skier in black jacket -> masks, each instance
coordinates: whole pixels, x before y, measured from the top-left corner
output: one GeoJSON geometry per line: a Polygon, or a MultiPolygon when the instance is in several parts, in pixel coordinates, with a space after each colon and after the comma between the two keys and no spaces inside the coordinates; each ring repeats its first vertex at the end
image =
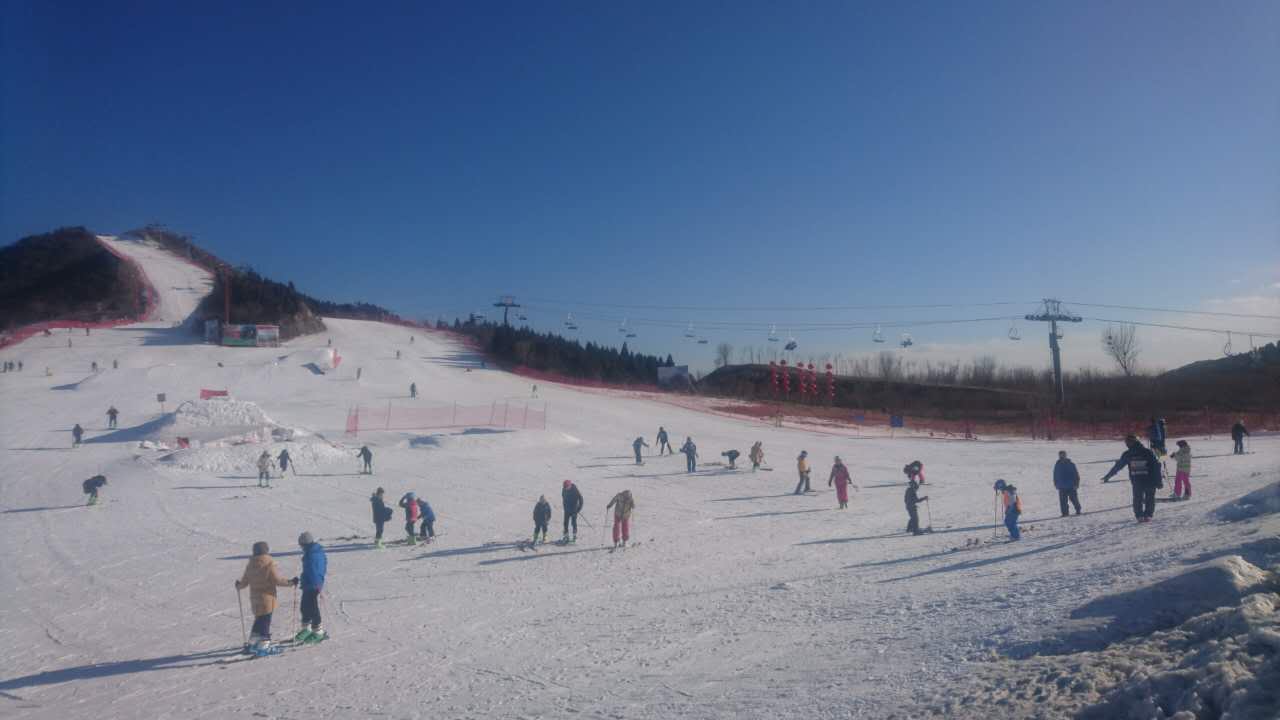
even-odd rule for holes
{"type": "Polygon", "coordinates": [[[530,545],[539,543],[539,533],[541,533],[541,542],[545,544],[546,540],[547,530],[552,513],[551,506],[543,494],[537,502],[533,511],[533,519],[535,523],[535,531],[530,545]]]}
{"type": "Polygon", "coordinates": [[[584,504],[583,496],[571,480],[565,480],[562,489],[562,504],[564,516],[564,533],[563,542],[568,543],[576,542],[577,526],[578,515],[584,504]],[[572,535],[570,535],[570,527],[572,523],[572,535]]]}
{"type": "Polygon", "coordinates": [[[1233,441],[1233,454],[1244,454],[1244,449],[1243,438],[1249,434],[1241,418],[1231,427],[1231,434],[1233,441]]]}
{"type": "Polygon", "coordinates": [[[1154,512],[1156,489],[1163,487],[1160,463],[1153,452],[1142,445],[1134,435],[1128,435],[1125,440],[1127,448],[1112,468],[1102,479],[1105,483],[1123,468],[1127,467],[1131,484],[1133,508],[1135,517],[1139,523],[1151,522],[1154,512]]]}
{"type": "Polygon", "coordinates": [[[916,506],[920,503],[928,500],[928,496],[922,497],[917,497],[919,485],[914,479],[910,480],[906,491],[904,495],[904,500],[909,517],[909,521],[906,530],[914,535],[919,535],[924,533],[919,526],[919,521],[918,512],[916,506]]]}
{"type": "Polygon", "coordinates": [[[383,531],[385,522],[389,520],[393,515],[393,511],[385,505],[384,496],[384,489],[380,486],[370,498],[372,509],[373,520],[376,529],[375,540],[375,546],[380,549],[384,547],[383,540],[383,531]]]}

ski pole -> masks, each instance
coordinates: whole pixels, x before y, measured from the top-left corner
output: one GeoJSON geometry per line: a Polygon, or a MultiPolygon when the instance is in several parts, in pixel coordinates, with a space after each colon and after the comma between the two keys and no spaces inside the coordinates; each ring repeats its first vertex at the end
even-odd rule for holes
{"type": "Polygon", "coordinates": [[[236,591],[239,610],[240,622],[242,629],[242,637],[243,645],[248,646],[247,637],[247,633],[244,620],[242,596],[241,595],[240,588],[237,587],[236,591]]]}
{"type": "Polygon", "coordinates": [[[298,590],[296,584],[293,587],[293,595],[292,612],[291,627],[293,627],[292,634],[296,635],[300,628],[300,623],[298,619],[298,590]]]}
{"type": "Polygon", "coordinates": [[[932,529],[931,504],[927,498],[925,499],[926,506],[928,522],[929,529],[932,529]]]}

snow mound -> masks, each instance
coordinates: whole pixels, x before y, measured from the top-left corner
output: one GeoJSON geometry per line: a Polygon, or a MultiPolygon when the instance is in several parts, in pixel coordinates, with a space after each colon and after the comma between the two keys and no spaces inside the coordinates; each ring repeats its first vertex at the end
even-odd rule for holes
{"type": "Polygon", "coordinates": [[[1230,522],[1237,522],[1280,512],[1280,481],[1246,495],[1218,508],[1214,513],[1219,519],[1230,522]]]}
{"type": "MultiPolygon", "coordinates": [[[[1103,650],[1017,660],[1005,659],[982,665],[964,695],[937,695],[921,711],[928,716],[960,718],[1015,717],[1071,717],[1100,720],[1112,718],[1149,718],[1261,720],[1280,717],[1280,594],[1275,593],[1275,577],[1235,555],[1220,559],[1149,588],[1143,598],[1160,608],[1187,607],[1188,596],[1161,599],[1160,592],[1191,593],[1197,586],[1208,596],[1222,598],[1241,593],[1238,602],[1190,617],[1175,627],[1110,645],[1103,650]]],[[[1145,609],[1127,601],[1121,604],[1138,613],[1145,609]]]]}
{"type": "Polygon", "coordinates": [[[340,464],[349,470],[355,467],[355,452],[320,441],[307,442],[269,443],[213,443],[178,451],[165,456],[161,461],[170,467],[196,472],[217,473],[244,473],[248,479],[257,478],[257,459],[264,450],[272,456],[272,473],[279,473],[275,458],[281,450],[287,448],[297,473],[306,474],[340,464]]]}
{"type": "Polygon", "coordinates": [[[227,398],[213,398],[206,400],[195,400],[183,402],[175,411],[172,424],[177,427],[184,428],[273,426],[275,424],[258,405],[252,402],[227,398]]]}

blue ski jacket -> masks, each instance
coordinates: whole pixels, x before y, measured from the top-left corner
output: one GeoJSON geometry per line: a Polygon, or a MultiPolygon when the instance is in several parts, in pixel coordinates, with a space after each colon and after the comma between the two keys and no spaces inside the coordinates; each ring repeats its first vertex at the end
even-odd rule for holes
{"type": "Polygon", "coordinates": [[[322,590],[327,568],[327,558],[323,547],[318,543],[312,543],[304,547],[302,561],[302,572],[300,583],[303,590],[322,590]]]}
{"type": "Polygon", "coordinates": [[[1073,462],[1069,459],[1064,458],[1058,460],[1054,466],[1053,479],[1055,488],[1059,490],[1069,490],[1078,488],[1080,483],[1080,478],[1078,470],[1073,462]]]}
{"type": "Polygon", "coordinates": [[[420,512],[420,517],[428,522],[435,523],[436,517],[431,507],[427,501],[418,498],[417,502],[420,512]]]}

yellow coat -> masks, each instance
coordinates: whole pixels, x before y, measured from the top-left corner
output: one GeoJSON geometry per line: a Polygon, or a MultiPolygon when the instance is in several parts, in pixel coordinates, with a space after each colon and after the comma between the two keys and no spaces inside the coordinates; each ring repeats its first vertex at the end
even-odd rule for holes
{"type": "Polygon", "coordinates": [[[242,577],[236,584],[238,590],[249,586],[252,611],[256,618],[273,612],[277,606],[277,595],[276,588],[290,585],[289,581],[281,577],[275,562],[270,555],[257,555],[250,559],[242,577]]]}

